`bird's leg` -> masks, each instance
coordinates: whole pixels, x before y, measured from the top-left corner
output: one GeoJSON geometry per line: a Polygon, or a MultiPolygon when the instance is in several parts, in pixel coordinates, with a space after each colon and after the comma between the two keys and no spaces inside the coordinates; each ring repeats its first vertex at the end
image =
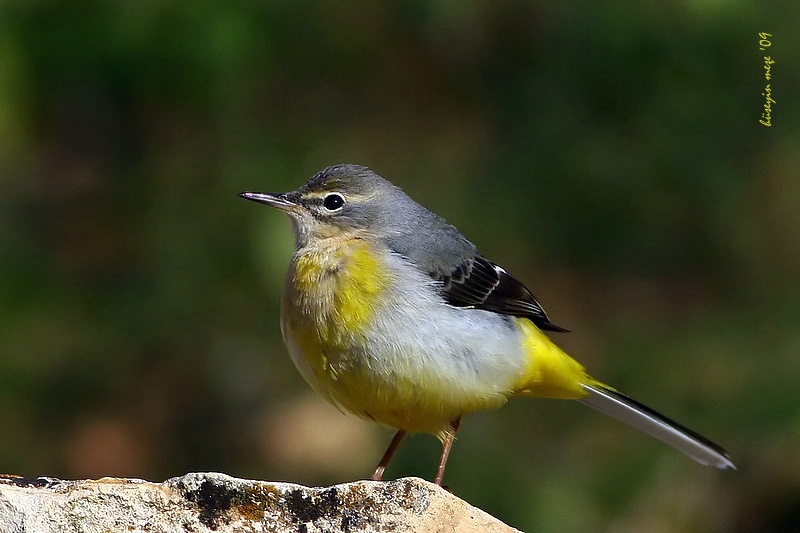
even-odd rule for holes
{"type": "Polygon", "coordinates": [[[398,430],[395,434],[392,440],[382,458],[371,477],[371,480],[375,481],[379,481],[381,480],[387,466],[401,441],[406,434],[404,430],[398,430]]]}
{"type": "Polygon", "coordinates": [[[450,422],[450,426],[442,443],[442,452],[435,479],[435,484],[441,486],[445,468],[456,434],[460,425],[460,416],[450,422]]]}

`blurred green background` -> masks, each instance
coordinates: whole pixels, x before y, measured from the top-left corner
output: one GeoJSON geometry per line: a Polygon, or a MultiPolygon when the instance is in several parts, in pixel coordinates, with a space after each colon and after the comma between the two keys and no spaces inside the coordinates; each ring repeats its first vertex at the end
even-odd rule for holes
{"type": "MultiPolygon", "coordinates": [[[[281,214],[238,199],[240,190],[292,190],[326,165],[342,162],[367,164],[455,224],[492,258],[529,285],[555,322],[573,331],[553,337],[597,376],[726,446],[740,469],[732,473],[702,468],[668,447],[573,402],[517,400],[500,411],[466,418],[445,479],[455,493],[516,527],[531,531],[800,531],[800,155],[800,5],[796,2],[358,2],[219,1],[2,2],[0,13],[0,472],[67,477],[132,476],[158,480],[192,471],[215,470],[242,477],[327,484],[369,476],[392,432],[337,412],[309,391],[287,357],[278,332],[279,294],[293,243],[289,224],[281,214]],[[761,126],[764,53],[772,56],[773,127],[761,126]],[[758,32],[772,33],[770,50],[760,52],[758,32]]],[[[433,476],[440,445],[422,434],[405,442],[386,477],[433,476]]]]}

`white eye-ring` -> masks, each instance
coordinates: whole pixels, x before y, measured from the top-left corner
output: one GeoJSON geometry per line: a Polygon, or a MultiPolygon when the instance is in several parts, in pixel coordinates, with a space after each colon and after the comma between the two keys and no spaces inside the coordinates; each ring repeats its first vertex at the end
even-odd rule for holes
{"type": "Polygon", "coordinates": [[[338,211],[342,208],[345,203],[344,197],[341,194],[333,192],[326,195],[323,200],[323,206],[327,211],[332,212],[338,211]]]}

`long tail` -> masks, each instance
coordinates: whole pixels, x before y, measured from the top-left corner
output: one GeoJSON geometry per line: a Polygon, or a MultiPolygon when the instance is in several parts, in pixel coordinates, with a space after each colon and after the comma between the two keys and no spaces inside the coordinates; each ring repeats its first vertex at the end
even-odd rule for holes
{"type": "Polygon", "coordinates": [[[726,451],[722,448],[699,434],[673,421],[631,398],[598,383],[584,384],[583,387],[588,395],[578,400],[583,403],[632,426],[672,446],[701,464],[723,469],[735,467],[726,451]]]}

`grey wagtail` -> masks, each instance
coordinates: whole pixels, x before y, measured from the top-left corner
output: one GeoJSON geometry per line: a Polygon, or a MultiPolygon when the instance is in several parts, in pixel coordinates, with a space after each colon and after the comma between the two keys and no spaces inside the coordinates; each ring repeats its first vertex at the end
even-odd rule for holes
{"type": "Polygon", "coordinates": [[[342,164],[323,169],[296,191],[285,193],[242,192],[240,197],[284,210],[294,224],[295,248],[282,295],[281,331],[292,359],[307,382],[323,397],[341,409],[396,429],[395,435],[371,478],[379,481],[399,443],[407,432],[427,432],[439,437],[443,447],[434,483],[441,484],[449,453],[463,415],[502,407],[510,397],[573,398],[663,441],[702,464],[722,469],[735,467],[722,447],[589,376],[581,365],[552,343],[542,331],[566,331],[552,323],[531,292],[516,278],[478,253],[475,246],[448,222],[411,199],[402,190],[364,166],[342,164]]]}

